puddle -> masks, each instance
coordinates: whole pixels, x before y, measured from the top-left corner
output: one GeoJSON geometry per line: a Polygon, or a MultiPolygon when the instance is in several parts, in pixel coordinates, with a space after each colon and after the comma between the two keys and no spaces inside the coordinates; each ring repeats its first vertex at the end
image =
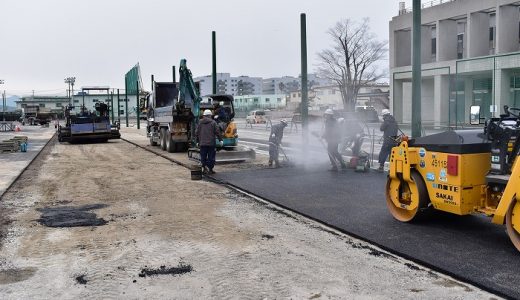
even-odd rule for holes
{"type": "Polygon", "coordinates": [[[70,206],[48,207],[37,210],[42,213],[41,217],[37,221],[41,224],[48,227],[68,227],[91,226],[99,226],[107,224],[108,222],[102,218],[98,218],[96,214],[90,211],[107,207],[105,204],[91,204],[93,205],[74,206],[70,206]]]}
{"type": "Polygon", "coordinates": [[[172,267],[168,268],[164,265],[157,269],[153,269],[149,268],[146,267],[142,269],[140,275],[139,273],[139,277],[153,276],[158,275],[180,275],[194,271],[193,270],[191,266],[192,265],[186,265],[182,263],[181,263],[176,267],[172,267]]]}
{"type": "Polygon", "coordinates": [[[27,280],[28,279],[33,276],[37,269],[35,268],[30,267],[28,268],[14,269],[0,270],[0,284],[9,284],[27,280]]]}
{"type": "Polygon", "coordinates": [[[76,282],[80,284],[86,285],[88,281],[89,280],[85,279],[86,275],[84,274],[82,275],[78,275],[80,276],[75,277],[76,282]]]}
{"type": "Polygon", "coordinates": [[[274,237],[273,235],[265,234],[264,234],[260,237],[264,240],[269,240],[274,238],[274,237]]]}

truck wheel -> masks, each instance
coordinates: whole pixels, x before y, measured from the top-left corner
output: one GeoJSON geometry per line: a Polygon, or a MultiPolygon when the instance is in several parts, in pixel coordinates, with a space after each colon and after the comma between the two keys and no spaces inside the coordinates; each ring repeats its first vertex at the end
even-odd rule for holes
{"type": "Polygon", "coordinates": [[[412,169],[411,174],[412,183],[410,183],[400,178],[392,178],[388,177],[386,188],[386,199],[388,209],[394,218],[402,222],[410,222],[415,220],[420,213],[422,208],[426,208],[429,202],[429,195],[425,184],[420,174],[416,171],[412,169]]]}
{"type": "Polygon", "coordinates": [[[164,128],[163,127],[160,131],[160,147],[162,150],[166,150],[166,129],[164,128]]]}
{"type": "Polygon", "coordinates": [[[166,144],[166,148],[167,152],[171,153],[176,152],[176,144],[177,144],[172,138],[170,130],[166,131],[166,138],[165,136],[166,144]]]}
{"type": "Polygon", "coordinates": [[[520,202],[516,201],[516,196],[512,203],[506,215],[506,226],[508,235],[511,241],[518,251],[520,251],[520,202]]]}

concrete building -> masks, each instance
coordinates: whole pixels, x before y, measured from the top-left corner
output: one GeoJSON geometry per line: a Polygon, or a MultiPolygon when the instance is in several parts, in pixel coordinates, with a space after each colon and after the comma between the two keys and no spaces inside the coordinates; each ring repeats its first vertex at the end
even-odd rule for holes
{"type": "Polygon", "coordinates": [[[27,97],[21,97],[20,100],[15,101],[17,110],[23,110],[27,107],[35,107],[35,106],[39,107],[41,111],[49,112],[55,114],[60,117],[63,117],[64,108],[68,105],[70,97],[50,96],[29,96],[27,97]]]}
{"type": "MultiPolygon", "coordinates": [[[[237,77],[233,77],[228,73],[217,73],[217,94],[229,94],[235,96],[239,95],[258,94],[262,93],[262,78],[258,77],[241,76],[237,77]]],[[[199,82],[200,86],[200,92],[202,96],[208,95],[212,94],[212,75],[207,75],[194,78],[194,82],[199,82]]]]}
{"type": "MultiPolygon", "coordinates": [[[[422,118],[424,125],[451,126],[469,122],[469,108],[473,105],[481,106],[481,117],[497,116],[502,110],[503,105],[520,106],[520,1],[508,0],[446,0],[429,2],[429,6],[423,6],[422,13],[421,41],[422,81],[422,118]]],[[[410,123],[411,115],[412,13],[401,4],[398,15],[390,21],[390,59],[391,107],[398,122],[410,123]]]]}
{"type": "Polygon", "coordinates": [[[250,95],[234,96],[234,106],[237,111],[250,111],[256,109],[268,109],[272,110],[281,109],[286,107],[286,98],[285,94],[275,94],[271,95],[250,95]]]}
{"type": "MultiPolygon", "coordinates": [[[[290,94],[291,92],[295,92],[301,89],[301,77],[285,76],[281,77],[268,78],[263,80],[262,94],[290,94]]],[[[332,84],[330,80],[323,78],[319,77],[315,74],[308,74],[308,84],[309,88],[320,86],[328,86],[332,84]]]]}

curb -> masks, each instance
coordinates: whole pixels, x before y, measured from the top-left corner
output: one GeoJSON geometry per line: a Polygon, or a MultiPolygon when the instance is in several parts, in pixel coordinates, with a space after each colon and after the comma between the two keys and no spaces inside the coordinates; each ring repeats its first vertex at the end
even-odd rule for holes
{"type": "Polygon", "coordinates": [[[2,201],[4,196],[11,188],[17,181],[26,170],[40,155],[50,143],[52,141],[56,139],[56,136],[57,132],[55,132],[52,136],[45,144],[41,149],[31,160],[19,173],[13,180],[9,185],[0,195],[0,201],[2,201]]]}

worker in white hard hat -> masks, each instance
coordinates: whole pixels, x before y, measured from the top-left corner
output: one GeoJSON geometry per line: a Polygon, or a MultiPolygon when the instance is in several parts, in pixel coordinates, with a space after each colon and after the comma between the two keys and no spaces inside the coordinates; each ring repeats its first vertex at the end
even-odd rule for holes
{"type": "Polygon", "coordinates": [[[327,149],[329,158],[332,166],[331,171],[338,171],[338,163],[342,169],[347,169],[347,166],[342,156],[338,151],[338,146],[341,140],[340,124],[339,123],[334,116],[334,113],[332,109],[327,109],[324,113],[324,117],[325,123],[323,137],[327,143],[327,149]]]}
{"type": "Polygon", "coordinates": [[[279,124],[274,125],[271,127],[271,131],[269,139],[269,157],[268,166],[272,168],[274,162],[274,168],[280,168],[279,157],[279,146],[280,148],[283,136],[283,132],[288,123],[286,120],[282,119],[279,124]]]}
{"type": "Polygon", "coordinates": [[[195,133],[197,141],[199,145],[200,153],[200,158],[203,171],[204,174],[213,174],[215,173],[214,169],[216,152],[216,140],[218,139],[221,147],[223,143],[220,130],[219,129],[216,122],[212,118],[212,114],[211,110],[207,109],[203,113],[203,117],[200,121],[198,125],[195,133]]]}
{"type": "Polygon", "coordinates": [[[395,140],[395,136],[397,136],[398,130],[398,125],[395,119],[391,114],[390,110],[386,109],[383,109],[382,112],[383,123],[381,125],[380,130],[383,131],[383,144],[380,151],[378,160],[379,164],[378,171],[383,172],[385,163],[392,149],[396,144],[395,140]]]}

